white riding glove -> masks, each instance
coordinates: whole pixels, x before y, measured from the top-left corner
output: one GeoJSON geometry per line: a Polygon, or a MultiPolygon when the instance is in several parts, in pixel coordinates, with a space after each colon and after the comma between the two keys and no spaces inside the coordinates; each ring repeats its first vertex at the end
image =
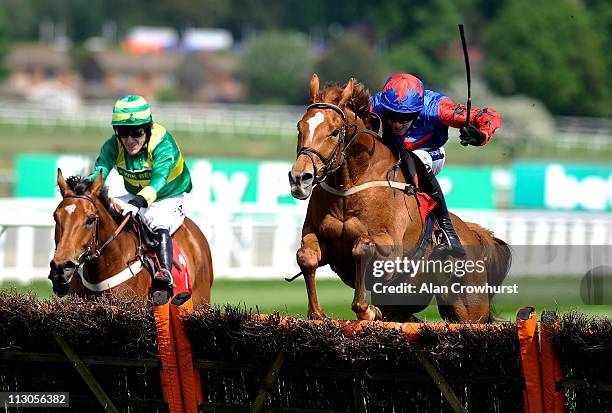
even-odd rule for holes
{"type": "Polygon", "coordinates": [[[131,216],[136,216],[140,208],[136,206],[129,203],[127,204],[125,204],[125,205],[121,211],[122,216],[126,216],[130,213],[133,215],[131,216]]]}

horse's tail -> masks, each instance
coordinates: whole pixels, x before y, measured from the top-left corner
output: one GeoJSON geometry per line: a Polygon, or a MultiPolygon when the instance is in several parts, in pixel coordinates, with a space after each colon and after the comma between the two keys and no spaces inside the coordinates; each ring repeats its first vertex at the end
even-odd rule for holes
{"type": "MultiPolygon", "coordinates": [[[[475,223],[466,223],[468,227],[477,237],[480,241],[480,246],[482,246],[486,253],[487,259],[485,266],[487,273],[487,281],[489,285],[496,286],[501,285],[507,275],[511,265],[512,257],[510,246],[504,241],[494,236],[492,232],[475,223]]],[[[489,296],[489,303],[494,294],[493,292],[489,296]]],[[[493,321],[494,315],[490,314],[490,321],[493,321]]]]}

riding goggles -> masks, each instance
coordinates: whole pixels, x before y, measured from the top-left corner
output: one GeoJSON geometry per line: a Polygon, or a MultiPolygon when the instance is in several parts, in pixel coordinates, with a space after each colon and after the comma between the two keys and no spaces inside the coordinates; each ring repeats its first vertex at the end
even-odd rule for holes
{"type": "Polygon", "coordinates": [[[119,128],[115,128],[115,134],[121,139],[126,139],[130,137],[137,139],[142,137],[145,133],[145,129],[141,127],[142,128],[121,128],[117,127],[119,128]]]}
{"type": "Polygon", "coordinates": [[[418,116],[418,113],[401,113],[395,112],[385,109],[384,112],[384,116],[388,121],[392,123],[396,123],[405,124],[415,120],[418,116]]]}

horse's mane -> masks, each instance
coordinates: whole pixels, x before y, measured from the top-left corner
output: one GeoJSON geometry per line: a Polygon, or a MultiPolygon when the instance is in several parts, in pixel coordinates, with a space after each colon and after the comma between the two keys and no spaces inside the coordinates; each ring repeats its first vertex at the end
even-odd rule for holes
{"type": "MultiPolygon", "coordinates": [[[[67,186],[77,195],[84,195],[86,191],[94,182],[84,177],[78,176],[71,176],[66,179],[67,186]]],[[[108,186],[103,186],[97,196],[100,201],[107,211],[111,214],[112,218],[116,221],[121,220],[121,216],[115,210],[111,205],[111,201],[108,192],[108,186]]]]}
{"type": "MultiPolygon", "coordinates": [[[[353,81],[353,91],[351,99],[348,100],[347,106],[360,118],[367,124],[371,120],[370,107],[370,93],[366,86],[355,79],[353,81]]],[[[346,85],[342,86],[336,83],[331,82],[326,84],[324,88],[316,100],[318,102],[327,102],[337,104],[339,103],[341,97],[342,91],[346,85]]]]}

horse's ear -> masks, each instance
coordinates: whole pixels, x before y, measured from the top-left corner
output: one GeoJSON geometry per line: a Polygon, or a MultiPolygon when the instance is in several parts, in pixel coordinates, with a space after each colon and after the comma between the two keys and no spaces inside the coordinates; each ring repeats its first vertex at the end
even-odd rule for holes
{"type": "Polygon", "coordinates": [[[319,93],[319,78],[317,74],[313,73],[310,83],[310,95],[311,103],[315,103],[316,98],[319,93]]]}
{"type": "Polygon", "coordinates": [[[91,186],[87,189],[86,194],[98,196],[103,185],[103,177],[102,170],[100,170],[99,173],[93,182],[91,186]]]}
{"type": "Polygon", "coordinates": [[[347,83],[344,89],[343,89],[339,104],[338,106],[340,107],[344,107],[353,94],[354,79],[352,77],[347,83]]]}
{"type": "Polygon", "coordinates": [[[66,182],[63,176],[62,172],[60,168],[58,168],[57,171],[57,186],[58,184],[60,190],[60,194],[64,197],[72,192],[66,182]]]}

